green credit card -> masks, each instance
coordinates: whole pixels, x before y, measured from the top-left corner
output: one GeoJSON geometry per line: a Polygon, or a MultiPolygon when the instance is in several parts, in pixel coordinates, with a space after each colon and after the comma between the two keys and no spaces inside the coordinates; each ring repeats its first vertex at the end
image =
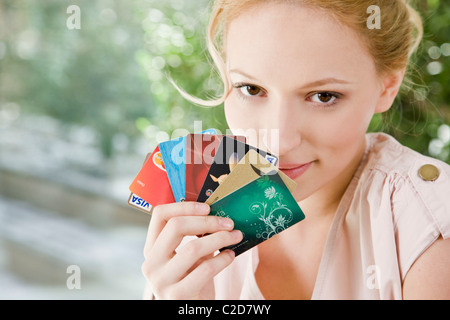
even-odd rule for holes
{"type": "Polygon", "coordinates": [[[210,205],[211,209],[210,215],[213,215],[230,218],[234,221],[234,229],[240,230],[243,234],[243,240],[238,244],[223,248],[220,250],[230,249],[234,251],[236,256],[279,233],[304,219],[305,215],[291,193],[277,172],[277,174],[263,175],[230,194],[210,205]]]}

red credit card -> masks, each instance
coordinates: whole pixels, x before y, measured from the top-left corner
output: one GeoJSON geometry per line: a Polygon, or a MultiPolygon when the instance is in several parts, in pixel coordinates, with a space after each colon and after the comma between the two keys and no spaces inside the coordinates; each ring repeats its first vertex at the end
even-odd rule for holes
{"type": "MultiPolygon", "coordinates": [[[[188,134],[186,138],[186,175],[185,198],[186,201],[197,201],[197,198],[201,190],[210,167],[213,162],[215,154],[219,147],[224,135],[198,134],[188,134]]],[[[245,142],[245,136],[228,136],[241,141],[245,142]]]]}
{"type": "Polygon", "coordinates": [[[175,201],[170,184],[159,148],[159,144],[150,156],[146,161],[138,174],[132,183],[129,188],[130,191],[144,200],[153,206],[175,202],[175,201]]]}

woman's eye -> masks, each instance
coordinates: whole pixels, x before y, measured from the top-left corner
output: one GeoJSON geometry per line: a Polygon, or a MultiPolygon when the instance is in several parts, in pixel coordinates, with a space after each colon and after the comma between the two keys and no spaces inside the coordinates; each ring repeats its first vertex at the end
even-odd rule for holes
{"type": "Polygon", "coordinates": [[[323,104],[331,104],[338,98],[337,94],[332,93],[328,92],[320,92],[311,96],[311,98],[310,98],[312,102],[323,104]]]}
{"type": "Polygon", "coordinates": [[[241,93],[247,96],[259,96],[263,94],[264,93],[263,90],[256,86],[252,85],[244,85],[239,87],[241,93]]]}

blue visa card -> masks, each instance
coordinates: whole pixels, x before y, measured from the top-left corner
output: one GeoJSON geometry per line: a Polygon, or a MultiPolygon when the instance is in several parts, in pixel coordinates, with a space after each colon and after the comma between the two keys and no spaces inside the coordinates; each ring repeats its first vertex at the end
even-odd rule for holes
{"type": "MultiPolygon", "coordinates": [[[[185,181],[186,173],[186,136],[160,143],[159,146],[171,187],[176,202],[184,201],[185,199],[186,179],[185,181]]],[[[215,134],[218,132],[212,128],[201,132],[204,134],[215,134]]]]}

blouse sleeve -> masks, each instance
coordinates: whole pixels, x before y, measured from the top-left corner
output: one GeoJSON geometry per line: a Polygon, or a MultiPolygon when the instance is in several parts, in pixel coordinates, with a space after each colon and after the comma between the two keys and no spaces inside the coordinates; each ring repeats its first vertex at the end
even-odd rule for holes
{"type": "Polygon", "coordinates": [[[402,280],[404,280],[407,272],[420,255],[441,236],[445,239],[450,238],[450,167],[443,162],[423,156],[416,159],[408,170],[407,175],[393,173],[391,196],[391,205],[393,216],[394,231],[396,240],[399,263],[402,280]],[[432,172],[423,171],[424,166],[432,172]]]}

